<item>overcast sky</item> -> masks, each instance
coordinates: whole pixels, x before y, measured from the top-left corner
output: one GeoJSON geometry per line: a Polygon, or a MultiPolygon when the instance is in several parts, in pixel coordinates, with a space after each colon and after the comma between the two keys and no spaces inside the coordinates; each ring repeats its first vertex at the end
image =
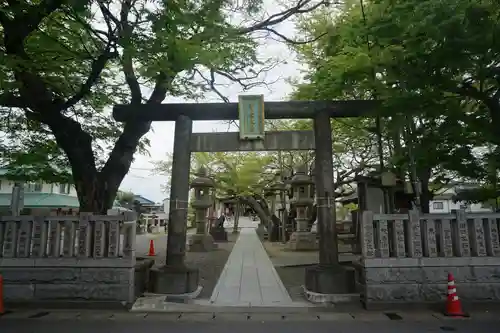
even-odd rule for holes
{"type": "MultiPolygon", "coordinates": [[[[129,172],[122,183],[121,189],[139,194],[151,200],[159,202],[170,195],[161,191],[161,184],[167,183],[166,177],[152,175],[152,161],[163,160],[167,153],[172,152],[173,144],[174,122],[157,122],[153,124],[153,131],[147,134],[151,142],[151,146],[149,150],[151,156],[136,155],[136,159],[129,172]]],[[[295,56],[286,45],[269,38],[264,41],[258,51],[261,59],[278,58],[285,61],[267,73],[265,81],[272,84],[267,87],[254,88],[244,94],[264,94],[265,101],[275,101],[286,100],[292,90],[286,79],[300,76],[300,67],[295,60],[295,56]]],[[[228,125],[222,122],[210,121],[195,121],[193,125],[193,132],[221,132],[238,130],[236,128],[228,129],[228,125]]],[[[240,84],[231,84],[226,88],[218,89],[233,102],[237,102],[238,95],[243,93],[240,84]]],[[[288,36],[293,36],[294,25],[291,21],[280,25],[278,31],[288,36]]],[[[223,102],[214,94],[210,94],[201,102],[223,102]]],[[[163,103],[194,102],[177,98],[167,98],[163,103]]],[[[277,10],[268,9],[268,12],[276,12],[277,10]]]]}

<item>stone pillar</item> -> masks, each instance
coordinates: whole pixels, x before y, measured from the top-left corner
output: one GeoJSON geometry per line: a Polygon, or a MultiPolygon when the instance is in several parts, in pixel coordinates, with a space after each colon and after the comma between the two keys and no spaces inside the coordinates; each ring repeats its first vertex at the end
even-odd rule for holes
{"type": "Polygon", "coordinates": [[[196,234],[190,236],[188,240],[188,251],[197,252],[205,252],[213,250],[215,247],[214,241],[211,235],[206,233],[207,217],[208,210],[213,204],[210,192],[214,187],[214,183],[212,179],[208,178],[207,170],[202,166],[195,175],[199,176],[191,182],[191,188],[193,188],[196,193],[191,205],[195,210],[196,234]]]}
{"type": "Polygon", "coordinates": [[[354,274],[350,271],[345,270],[339,263],[338,258],[338,244],[335,224],[335,212],[333,178],[332,138],[330,117],[327,111],[317,112],[314,118],[315,146],[316,152],[314,169],[315,179],[317,209],[318,211],[317,226],[319,237],[319,265],[311,267],[306,269],[305,286],[306,290],[323,294],[334,294],[354,292],[354,274]]]}
{"type": "Polygon", "coordinates": [[[155,268],[151,270],[151,286],[152,292],[159,294],[192,295],[196,295],[200,289],[198,285],[199,279],[199,273],[197,269],[185,267],[186,236],[187,216],[188,210],[190,162],[191,153],[190,148],[192,132],[192,121],[188,116],[180,115],[175,122],[174,143],[171,182],[170,202],[167,244],[166,265],[159,268],[155,268]]]}
{"type": "Polygon", "coordinates": [[[298,169],[296,174],[292,179],[290,184],[291,184],[293,191],[293,197],[291,202],[296,207],[297,213],[296,221],[297,223],[296,230],[292,233],[288,242],[288,247],[293,250],[301,251],[306,250],[312,250],[316,249],[316,239],[315,235],[308,231],[308,221],[307,208],[312,204],[313,200],[311,199],[310,192],[313,183],[308,175],[306,175],[308,166],[304,165],[298,169]]]}

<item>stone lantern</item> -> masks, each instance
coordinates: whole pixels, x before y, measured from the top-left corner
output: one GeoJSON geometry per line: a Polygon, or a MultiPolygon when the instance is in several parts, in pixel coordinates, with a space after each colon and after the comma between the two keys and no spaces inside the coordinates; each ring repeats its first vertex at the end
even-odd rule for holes
{"type": "Polygon", "coordinates": [[[293,192],[293,196],[290,203],[296,207],[297,215],[296,219],[297,225],[297,230],[293,232],[288,243],[288,247],[293,250],[311,250],[317,248],[315,235],[308,231],[308,212],[313,203],[313,200],[311,196],[311,192],[313,188],[313,182],[307,174],[307,166],[305,165],[299,167],[296,173],[292,178],[290,182],[293,192]]]}
{"type": "Polygon", "coordinates": [[[213,200],[211,192],[215,185],[212,179],[209,178],[207,171],[204,167],[200,167],[195,175],[197,176],[191,183],[191,187],[195,192],[194,201],[193,199],[191,205],[195,212],[196,234],[190,236],[188,240],[188,251],[199,252],[206,252],[214,249],[214,242],[212,236],[206,233],[206,229],[208,209],[212,206],[213,200]]]}
{"type": "Polygon", "coordinates": [[[291,187],[289,186],[291,181],[292,175],[291,177],[291,172],[287,170],[284,170],[282,174],[281,181],[285,184],[286,188],[285,195],[289,198],[291,199],[293,194],[293,191],[291,187]]]}
{"type": "Polygon", "coordinates": [[[269,185],[264,188],[264,196],[268,204],[271,215],[272,213],[273,215],[276,209],[276,193],[273,187],[274,183],[273,185],[269,185]]]}
{"type": "Polygon", "coordinates": [[[277,235],[276,239],[273,238],[272,241],[277,241],[280,239],[284,242],[286,242],[286,231],[285,227],[286,215],[285,217],[286,211],[286,195],[288,190],[286,184],[280,180],[270,186],[270,190],[274,193],[273,204],[274,209],[273,212],[278,216],[281,223],[281,232],[279,236],[277,235]]]}
{"type": "Polygon", "coordinates": [[[285,209],[286,207],[287,206],[283,207],[283,205],[282,194],[286,193],[288,190],[286,184],[280,180],[271,185],[269,189],[272,191],[273,195],[272,204],[273,202],[273,212],[279,211],[285,209]]]}

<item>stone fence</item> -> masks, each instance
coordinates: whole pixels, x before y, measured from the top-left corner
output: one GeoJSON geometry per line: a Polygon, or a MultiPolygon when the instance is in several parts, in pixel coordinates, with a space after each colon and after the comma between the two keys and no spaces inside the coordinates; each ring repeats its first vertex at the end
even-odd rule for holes
{"type": "Polygon", "coordinates": [[[446,297],[447,287],[447,273],[453,273],[459,295],[465,302],[500,302],[500,260],[499,227],[500,213],[467,213],[461,209],[451,214],[421,214],[414,210],[406,214],[374,214],[369,211],[362,212],[361,231],[362,254],[358,284],[362,300],[368,308],[380,306],[384,307],[398,305],[402,303],[425,304],[442,303],[446,297]]]}
{"type": "Polygon", "coordinates": [[[47,301],[53,302],[68,301],[83,301],[112,302],[126,304],[134,302],[135,232],[135,214],[105,215],[96,215],[81,213],[80,216],[5,216],[0,218],[0,272],[4,280],[4,297],[7,302],[16,303],[47,301]]]}

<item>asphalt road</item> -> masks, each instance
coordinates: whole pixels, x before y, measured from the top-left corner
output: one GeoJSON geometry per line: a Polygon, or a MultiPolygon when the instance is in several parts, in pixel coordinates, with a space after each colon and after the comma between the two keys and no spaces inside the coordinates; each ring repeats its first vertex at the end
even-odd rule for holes
{"type": "Polygon", "coordinates": [[[427,322],[407,321],[384,321],[372,322],[350,321],[255,321],[213,321],[191,322],[157,320],[139,321],[117,320],[97,320],[93,321],[75,320],[42,320],[38,319],[18,320],[12,320],[0,318],[0,333],[37,333],[41,332],[62,333],[85,333],[89,332],[94,333],[195,333],[301,333],[309,332],[322,333],[399,333],[403,332],[408,333],[432,332],[495,333],[499,331],[497,326],[500,322],[459,320],[455,321],[431,321],[427,322]]]}

